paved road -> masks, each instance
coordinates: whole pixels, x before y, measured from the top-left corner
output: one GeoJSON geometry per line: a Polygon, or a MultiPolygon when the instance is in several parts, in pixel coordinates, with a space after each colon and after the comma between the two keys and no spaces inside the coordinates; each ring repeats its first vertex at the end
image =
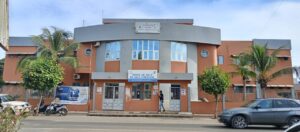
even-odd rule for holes
{"type": "Polygon", "coordinates": [[[158,132],[251,132],[255,131],[260,132],[266,131],[273,132],[281,132],[284,130],[276,129],[271,126],[252,126],[246,129],[240,130],[235,129],[227,128],[217,122],[216,120],[207,118],[166,118],[132,117],[97,117],[73,115],[69,115],[65,117],[55,116],[48,116],[50,117],[43,116],[33,117],[29,117],[22,122],[21,132],[71,132],[120,132],[158,132]]]}

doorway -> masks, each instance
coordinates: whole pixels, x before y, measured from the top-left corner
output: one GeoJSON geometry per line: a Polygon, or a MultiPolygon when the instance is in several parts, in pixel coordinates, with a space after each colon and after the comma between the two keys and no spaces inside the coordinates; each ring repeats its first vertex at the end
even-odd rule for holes
{"type": "Polygon", "coordinates": [[[102,106],[103,110],[124,110],[124,87],[122,87],[118,84],[120,83],[107,83],[105,84],[103,100],[103,104],[102,106]]]}

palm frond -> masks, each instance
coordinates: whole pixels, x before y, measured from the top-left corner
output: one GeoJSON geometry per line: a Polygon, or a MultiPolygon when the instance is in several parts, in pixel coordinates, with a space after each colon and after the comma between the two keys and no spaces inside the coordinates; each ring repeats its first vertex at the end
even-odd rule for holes
{"type": "Polygon", "coordinates": [[[17,64],[17,71],[23,71],[26,67],[26,66],[30,65],[30,64],[32,61],[37,59],[37,57],[35,56],[27,56],[25,57],[24,57],[21,59],[20,60],[17,64]]]}
{"type": "Polygon", "coordinates": [[[292,74],[293,72],[293,68],[291,67],[286,67],[288,68],[284,68],[280,70],[275,72],[271,75],[268,77],[268,81],[283,75],[292,74]]]}
{"type": "Polygon", "coordinates": [[[75,43],[77,42],[73,43],[72,43],[65,47],[64,50],[65,56],[71,56],[75,53],[73,52],[79,48],[79,43],[75,43]]]}
{"type": "Polygon", "coordinates": [[[73,68],[77,68],[78,66],[78,62],[76,58],[77,57],[61,57],[57,60],[59,60],[59,62],[64,63],[73,67],[73,68]]]}

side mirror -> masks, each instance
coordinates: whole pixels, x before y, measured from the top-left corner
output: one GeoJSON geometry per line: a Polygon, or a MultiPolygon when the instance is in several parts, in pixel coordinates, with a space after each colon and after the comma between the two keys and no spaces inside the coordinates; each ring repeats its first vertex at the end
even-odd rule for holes
{"type": "Polygon", "coordinates": [[[262,106],[258,105],[252,108],[256,109],[260,109],[261,107],[262,106]]]}

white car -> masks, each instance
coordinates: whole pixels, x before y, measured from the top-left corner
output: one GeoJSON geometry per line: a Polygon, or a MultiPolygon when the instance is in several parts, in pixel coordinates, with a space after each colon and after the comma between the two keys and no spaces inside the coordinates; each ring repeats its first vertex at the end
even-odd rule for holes
{"type": "Polygon", "coordinates": [[[30,112],[31,106],[28,102],[20,101],[12,101],[10,97],[8,96],[10,95],[4,94],[0,94],[0,103],[3,108],[2,109],[6,108],[7,107],[13,108],[11,109],[14,110],[15,114],[17,112],[25,111],[23,112],[30,112]]]}

